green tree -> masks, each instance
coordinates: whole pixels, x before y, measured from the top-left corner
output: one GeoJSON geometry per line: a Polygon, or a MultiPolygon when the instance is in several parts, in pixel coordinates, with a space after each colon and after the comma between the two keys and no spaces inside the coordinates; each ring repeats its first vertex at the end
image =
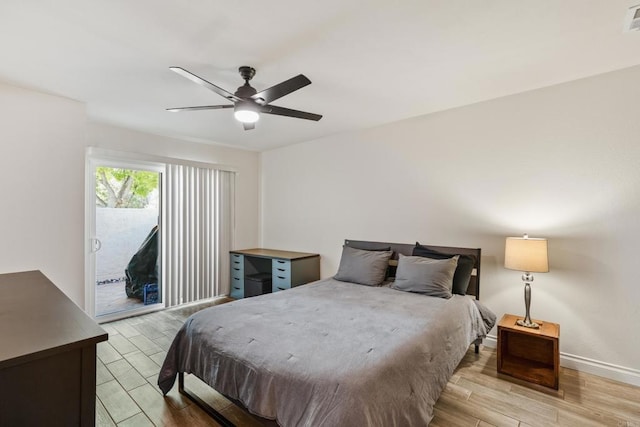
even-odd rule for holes
{"type": "Polygon", "coordinates": [[[105,167],[98,167],[96,170],[96,205],[100,207],[127,208],[144,208],[149,204],[148,198],[152,191],[158,188],[158,174],[154,172],[130,170],[105,167]]]}

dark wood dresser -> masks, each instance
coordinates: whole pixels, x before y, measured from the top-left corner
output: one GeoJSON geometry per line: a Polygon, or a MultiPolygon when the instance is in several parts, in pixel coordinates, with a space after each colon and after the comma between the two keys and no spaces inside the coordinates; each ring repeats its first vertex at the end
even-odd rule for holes
{"type": "Polygon", "coordinates": [[[96,352],[97,343],[108,339],[107,333],[77,306],[45,276],[40,271],[0,274],[0,426],[95,426],[96,352]]]}

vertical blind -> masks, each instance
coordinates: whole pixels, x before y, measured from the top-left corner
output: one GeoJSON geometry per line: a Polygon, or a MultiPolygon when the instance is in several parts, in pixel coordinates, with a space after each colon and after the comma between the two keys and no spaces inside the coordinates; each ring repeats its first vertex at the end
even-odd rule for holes
{"type": "Polygon", "coordinates": [[[163,260],[162,265],[166,306],[169,307],[229,293],[229,252],[232,246],[233,237],[235,173],[226,171],[183,165],[167,164],[164,193],[165,197],[163,216],[163,260]]]}

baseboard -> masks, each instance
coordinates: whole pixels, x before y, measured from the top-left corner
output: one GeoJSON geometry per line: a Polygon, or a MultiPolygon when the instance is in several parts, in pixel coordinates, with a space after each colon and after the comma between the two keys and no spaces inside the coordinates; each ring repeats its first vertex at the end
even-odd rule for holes
{"type": "MultiPolygon", "coordinates": [[[[633,369],[575,355],[561,352],[560,355],[560,366],[591,374],[596,375],[613,380],[640,387],[640,370],[633,369]]],[[[482,342],[488,347],[497,348],[497,336],[488,335],[482,342]]]]}

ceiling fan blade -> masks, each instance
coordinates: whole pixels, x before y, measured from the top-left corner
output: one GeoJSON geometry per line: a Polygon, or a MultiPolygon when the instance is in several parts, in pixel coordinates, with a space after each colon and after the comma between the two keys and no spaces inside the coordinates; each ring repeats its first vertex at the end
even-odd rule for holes
{"type": "Polygon", "coordinates": [[[166,111],[175,112],[190,111],[205,110],[224,109],[228,108],[232,108],[235,106],[233,105],[213,105],[209,106],[202,106],[184,107],[172,108],[166,109],[166,111]]]}
{"type": "Polygon", "coordinates": [[[284,96],[312,83],[308,78],[301,74],[255,94],[252,98],[262,104],[267,104],[284,96]]]}
{"type": "Polygon", "coordinates": [[[244,130],[250,130],[255,129],[255,123],[243,123],[244,130]]]}
{"type": "Polygon", "coordinates": [[[322,115],[296,110],[271,105],[267,105],[260,108],[260,111],[264,113],[285,116],[303,119],[318,121],[323,117],[322,115]]]}
{"type": "Polygon", "coordinates": [[[194,82],[203,86],[227,99],[234,101],[241,101],[241,99],[229,92],[215,85],[180,67],[170,67],[170,69],[180,75],[194,82]]]}

